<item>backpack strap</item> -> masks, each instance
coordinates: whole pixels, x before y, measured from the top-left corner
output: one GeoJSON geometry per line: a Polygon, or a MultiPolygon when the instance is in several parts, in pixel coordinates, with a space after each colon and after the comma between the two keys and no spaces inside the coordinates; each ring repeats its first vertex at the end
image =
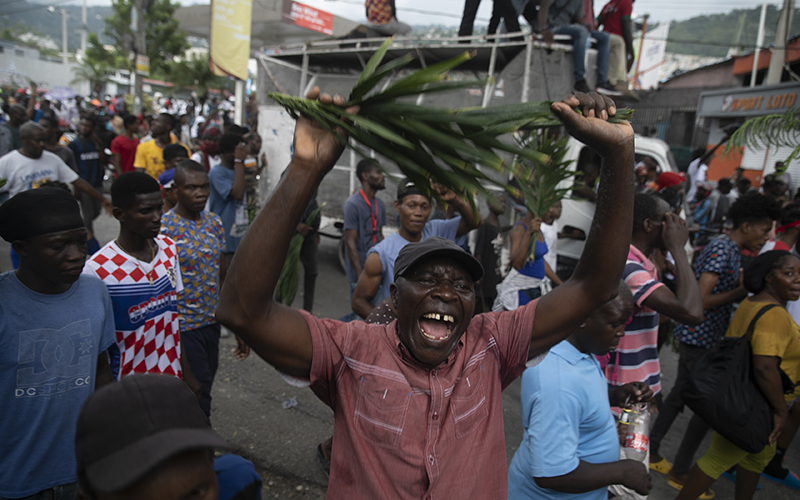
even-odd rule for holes
{"type": "Polygon", "coordinates": [[[752,334],[754,330],[756,324],[759,319],[767,312],[777,306],[777,304],[770,304],[763,307],[759,310],[751,321],[746,332],[744,336],[747,337],[749,343],[751,340],[752,334]]]}

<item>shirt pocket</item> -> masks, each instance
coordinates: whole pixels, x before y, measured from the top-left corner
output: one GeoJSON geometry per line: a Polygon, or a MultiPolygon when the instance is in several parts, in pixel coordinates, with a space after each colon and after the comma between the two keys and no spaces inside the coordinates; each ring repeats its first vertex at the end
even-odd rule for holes
{"type": "Polygon", "coordinates": [[[355,412],[355,421],[357,431],[362,438],[379,447],[390,449],[397,449],[404,426],[410,400],[411,390],[408,385],[381,377],[363,376],[360,381],[360,386],[358,400],[355,412]]]}
{"type": "Polygon", "coordinates": [[[488,416],[488,406],[483,385],[480,365],[470,372],[465,374],[456,382],[450,404],[455,423],[455,433],[457,438],[461,439],[472,433],[488,416]]]}

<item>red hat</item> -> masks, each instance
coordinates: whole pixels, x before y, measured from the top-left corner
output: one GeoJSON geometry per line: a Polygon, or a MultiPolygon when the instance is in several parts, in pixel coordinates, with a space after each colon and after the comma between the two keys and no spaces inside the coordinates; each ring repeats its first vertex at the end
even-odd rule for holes
{"type": "Polygon", "coordinates": [[[679,184],[685,181],[686,177],[684,173],[666,172],[662,172],[658,177],[657,182],[659,191],[679,184]]]}

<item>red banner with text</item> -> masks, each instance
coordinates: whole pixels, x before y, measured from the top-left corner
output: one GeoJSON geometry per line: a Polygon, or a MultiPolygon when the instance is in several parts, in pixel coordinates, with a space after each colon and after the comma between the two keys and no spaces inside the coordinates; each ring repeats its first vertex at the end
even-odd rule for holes
{"type": "Polygon", "coordinates": [[[282,12],[282,20],[300,27],[328,35],[333,35],[333,14],[306,5],[292,0],[284,0],[282,12]]]}

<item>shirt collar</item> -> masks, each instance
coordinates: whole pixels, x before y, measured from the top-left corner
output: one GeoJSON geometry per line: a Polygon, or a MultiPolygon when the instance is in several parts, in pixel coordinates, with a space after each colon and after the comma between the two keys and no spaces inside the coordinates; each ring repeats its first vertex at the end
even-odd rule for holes
{"type": "Polygon", "coordinates": [[[567,340],[563,340],[558,344],[552,348],[551,347],[550,353],[561,357],[570,364],[575,365],[584,359],[589,359],[589,354],[581,352],[567,340]]]}
{"type": "Polygon", "coordinates": [[[642,264],[648,272],[652,272],[655,268],[655,264],[637,248],[632,244],[631,244],[629,249],[628,260],[633,260],[638,262],[642,264]]]}

